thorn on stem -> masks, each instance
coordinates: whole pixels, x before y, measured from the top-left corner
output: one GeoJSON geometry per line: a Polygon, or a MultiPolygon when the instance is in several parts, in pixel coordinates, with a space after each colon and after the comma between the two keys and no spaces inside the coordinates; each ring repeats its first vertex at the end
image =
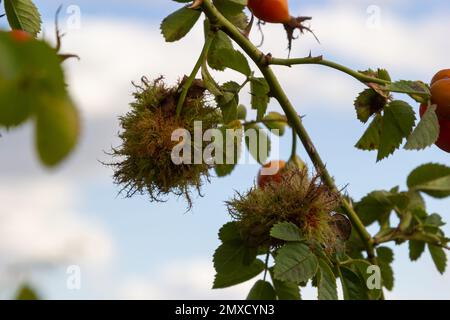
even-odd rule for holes
{"type": "Polygon", "coordinates": [[[251,19],[249,23],[245,29],[244,28],[243,34],[248,40],[249,38],[249,36],[251,32],[253,26],[254,20],[254,16],[252,13],[251,19]]]}

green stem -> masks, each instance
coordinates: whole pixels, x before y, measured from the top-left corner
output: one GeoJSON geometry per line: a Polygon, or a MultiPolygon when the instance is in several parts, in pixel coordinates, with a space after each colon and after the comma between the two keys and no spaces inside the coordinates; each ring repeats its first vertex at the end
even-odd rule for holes
{"type": "Polygon", "coordinates": [[[200,55],[190,75],[182,87],[182,91],[176,107],[176,112],[177,118],[181,112],[187,96],[189,90],[193,82],[203,63],[207,56],[210,47],[213,40],[214,36],[209,33],[206,37],[205,43],[202,50],[200,55]]]}
{"type": "Polygon", "coordinates": [[[292,148],[291,155],[289,161],[293,161],[296,158],[297,154],[297,136],[296,132],[293,127],[292,130],[292,148]]]}
{"type": "Polygon", "coordinates": [[[365,74],[351,69],[347,67],[331,61],[326,60],[321,56],[318,57],[310,57],[300,58],[284,59],[269,57],[267,62],[272,65],[281,65],[285,66],[302,65],[309,64],[326,66],[345,73],[366,84],[369,83],[374,83],[384,85],[391,83],[385,80],[369,76],[365,74]]]}
{"type": "Polygon", "coordinates": [[[416,231],[411,233],[407,233],[403,232],[399,229],[395,229],[387,234],[380,236],[374,236],[374,244],[378,245],[389,242],[396,241],[406,241],[410,240],[421,241],[434,245],[441,247],[450,251],[450,247],[442,243],[440,238],[437,236],[432,234],[426,233],[420,231],[416,231]]]}
{"type": "Polygon", "coordinates": [[[268,265],[269,263],[270,253],[270,249],[267,253],[265,261],[265,268],[263,280],[266,281],[267,275],[267,273],[269,269],[268,265]]]}
{"type": "Polygon", "coordinates": [[[284,123],[288,124],[288,122],[281,119],[260,119],[262,120],[246,121],[242,123],[242,125],[246,125],[263,124],[280,123],[284,123]]]}
{"type": "MultiPolygon", "coordinates": [[[[291,125],[295,130],[313,163],[317,171],[321,176],[324,183],[332,190],[338,192],[338,190],[333,179],[327,170],[325,165],[315,147],[311,139],[295,109],[282,88],[277,78],[267,62],[267,57],[257,48],[230,22],[217,10],[210,0],[204,0],[203,5],[204,11],[211,23],[217,26],[239,45],[254,62],[259,68],[270,87],[272,96],[277,100],[284,111],[291,125]]],[[[342,206],[364,244],[367,252],[368,258],[372,263],[376,263],[375,251],[373,244],[373,240],[351,205],[343,196],[342,198],[342,206]]]]}

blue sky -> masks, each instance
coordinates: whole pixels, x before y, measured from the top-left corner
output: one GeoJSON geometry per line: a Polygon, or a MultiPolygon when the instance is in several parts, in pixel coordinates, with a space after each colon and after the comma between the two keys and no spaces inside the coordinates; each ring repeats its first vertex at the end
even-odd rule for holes
{"type": "MultiPolygon", "coordinates": [[[[81,11],[81,29],[65,31],[64,51],[78,53],[83,59],[66,64],[69,86],[83,117],[83,138],[74,155],[55,172],[39,168],[33,151],[31,125],[9,132],[0,140],[0,189],[7,204],[0,213],[12,221],[7,233],[10,238],[3,238],[13,249],[0,246],[1,295],[7,296],[21,280],[31,281],[45,298],[244,298],[249,285],[213,293],[209,289],[212,275],[211,256],[218,243],[216,230],[229,219],[223,202],[232,196],[235,190],[243,191],[251,187],[258,170],[257,165],[241,165],[228,178],[216,179],[203,189],[205,197],[196,199],[193,211],[185,214],[185,202],[170,197],[167,203],[151,204],[144,195],[125,200],[112,183],[111,170],[102,166],[99,161],[109,160],[104,151],[119,143],[117,116],[126,112],[131,92],[130,81],[139,79],[143,74],[153,78],[165,73],[169,82],[190,71],[201,46],[201,36],[199,27],[186,39],[171,45],[165,44],[157,28],[159,21],[180,5],[166,0],[138,1],[35,1],[41,9],[45,22],[45,35],[51,36],[53,15],[59,4],[78,5],[81,11]],[[82,290],[67,290],[65,270],[71,263],[82,267],[82,290]],[[36,262],[43,265],[50,257],[59,259],[63,262],[50,266],[35,268],[36,262]],[[44,221],[37,226],[29,218],[44,221]],[[27,224],[22,231],[17,221],[27,224]],[[19,240],[25,237],[30,243],[24,244],[19,240]],[[58,215],[65,217],[57,225],[58,215]]],[[[295,42],[292,56],[305,56],[311,50],[356,69],[371,67],[388,67],[394,78],[429,80],[437,70],[448,67],[447,27],[450,16],[450,3],[446,1],[289,1],[293,12],[315,16],[312,25],[322,42],[319,46],[311,37],[305,36],[295,42]],[[381,11],[381,27],[373,29],[366,26],[369,5],[378,5],[381,11]]],[[[380,163],[375,163],[375,154],[356,150],[353,146],[365,129],[355,117],[351,101],[363,87],[347,76],[317,66],[306,66],[291,69],[275,68],[299,113],[306,115],[304,122],[339,186],[347,186],[349,192],[356,200],[375,189],[388,189],[397,185],[404,188],[407,175],[412,169],[425,162],[449,163],[450,157],[434,147],[421,152],[400,151],[380,163]]],[[[401,299],[416,298],[450,298],[450,276],[439,276],[427,254],[420,262],[412,264],[407,260],[407,247],[395,249],[396,288],[388,296],[401,299]]],[[[278,26],[265,26],[266,40],[263,50],[282,56],[286,55],[283,30],[278,26]]],[[[448,217],[450,202],[429,200],[429,209],[448,217]]],[[[280,158],[289,157],[290,138],[288,134],[281,142],[280,158]]],[[[231,72],[217,75],[221,81],[239,76],[231,72]]],[[[63,29],[70,15],[63,11],[61,22],[63,29]]],[[[307,290],[304,297],[314,298],[314,292],[307,290]]],[[[276,103],[272,101],[271,110],[280,110],[276,103]]],[[[242,102],[248,104],[248,96],[242,95],[242,102]]]]}

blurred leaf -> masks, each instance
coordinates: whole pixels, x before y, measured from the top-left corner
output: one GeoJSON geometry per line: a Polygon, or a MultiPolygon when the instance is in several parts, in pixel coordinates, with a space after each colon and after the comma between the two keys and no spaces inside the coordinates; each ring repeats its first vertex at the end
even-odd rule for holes
{"type": "Polygon", "coordinates": [[[35,290],[28,285],[29,284],[25,284],[20,287],[15,295],[15,296],[14,300],[40,300],[39,296],[38,295],[35,290]]]}
{"type": "Polygon", "coordinates": [[[0,32],[0,58],[6,58],[0,60],[0,124],[7,127],[19,125],[30,118],[35,118],[36,145],[39,156],[43,164],[47,166],[55,166],[65,159],[75,146],[77,142],[80,128],[78,114],[67,92],[63,71],[56,51],[45,42],[36,40],[31,38],[25,41],[16,41],[9,33],[0,32]]]}
{"type": "Polygon", "coordinates": [[[67,156],[73,149],[77,143],[78,139],[80,126],[77,112],[71,101],[65,98],[53,97],[42,98],[42,104],[37,112],[36,121],[36,143],[39,156],[43,164],[50,167],[58,164],[67,157],[67,156]]]}

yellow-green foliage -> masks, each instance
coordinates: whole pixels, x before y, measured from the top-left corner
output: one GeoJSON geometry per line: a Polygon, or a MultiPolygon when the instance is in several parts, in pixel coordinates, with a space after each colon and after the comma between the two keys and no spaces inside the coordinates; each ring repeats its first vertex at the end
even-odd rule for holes
{"type": "Polygon", "coordinates": [[[128,197],[138,193],[148,193],[152,201],[163,201],[165,196],[172,192],[176,195],[185,197],[190,207],[192,206],[191,196],[191,189],[196,189],[200,195],[200,186],[208,180],[210,167],[206,164],[174,164],[171,158],[172,148],[180,142],[172,141],[171,137],[174,130],[181,128],[187,129],[193,138],[194,121],[201,121],[203,130],[215,128],[220,120],[220,114],[217,110],[206,103],[203,89],[198,81],[194,82],[186,98],[181,114],[176,117],[176,106],[180,92],[180,86],[167,87],[161,78],[151,82],[143,78],[140,86],[135,85],[134,102],[130,104],[132,110],[120,118],[120,123],[123,130],[120,134],[122,145],[113,150],[113,156],[120,160],[112,165],[115,169],[114,178],[116,183],[122,186],[128,197]]]}

